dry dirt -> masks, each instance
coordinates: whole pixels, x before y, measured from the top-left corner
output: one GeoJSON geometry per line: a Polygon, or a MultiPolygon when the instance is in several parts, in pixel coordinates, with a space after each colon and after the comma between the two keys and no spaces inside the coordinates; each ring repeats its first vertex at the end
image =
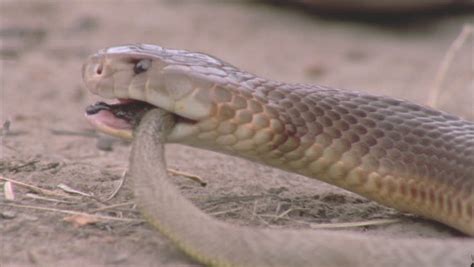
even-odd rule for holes
{"type": "MultiPolygon", "coordinates": [[[[141,42],[210,53],[247,70],[268,78],[293,82],[316,83],[389,95],[425,103],[443,56],[466,22],[472,22],[474,17],[465,12],[373,18],[369,20],[359,18],[323,16],[301,9],[236,1],[61,1],[28,1],[0,0],[0,59],[1,65],[0,122],[11,121],[9,134],[0,136],[0,175],[69,196],[67,198],[35,192],[22,186],[14,185],[15,200],[7,200],[4,191],[5,180],[0,182],[0,266],[198,266],[180,252],[148,225],[142,222],[127,183],[112,200],[104,201],[119,183],[122,172],[126,169],[130,145],[125,142],[105,137],[95,132],[83,117],[84,107],[97,100],[83,88],[80,74],[81,64],[91,52],[112,45],[141,42]],[[116,218],[78,226],[79,219],[56,210],[77,211],[116,218]],[[65,193],[57,187],[63,184],[92,196],[65,193]]],[[[206,188],[180,176],[174,179],[183,193],[207,212],[225,221],[245,225],[306,228],[317,223],[355,222],[376,219],[400,219],[399,223],[348,229],[372,235],[443,238],[462,235],[442,225],[397,212],[355,195],[320,182],[231,157],[176,145],[169,145],[167,154],[170,167],[202,176],[209,183],[206,188]]],[[[470,119],[474,119],[472,77],[473,41],[472,37],[457,53],[442,85],[440,108],[470,119]]]]}

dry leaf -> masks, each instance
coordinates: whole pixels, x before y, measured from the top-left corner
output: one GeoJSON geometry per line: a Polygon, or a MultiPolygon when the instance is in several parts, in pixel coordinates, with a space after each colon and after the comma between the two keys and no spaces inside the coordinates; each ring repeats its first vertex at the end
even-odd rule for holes
{"type": "Polygon", "coordinates": [[[74,215],[68,216],[63,219],[64,221],[72,223],[74,227],[81,227],[90,224],[94,224],[100,221],[101,220],[97,217],[92,215],[84,214],[76,214],[78,215],[74,215]]]}

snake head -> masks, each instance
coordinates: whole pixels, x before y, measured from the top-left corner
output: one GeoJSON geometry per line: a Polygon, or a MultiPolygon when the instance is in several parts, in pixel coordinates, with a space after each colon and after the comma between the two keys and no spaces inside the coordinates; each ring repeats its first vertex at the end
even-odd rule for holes
{"type": "Polygon", "coordinates": [[[91,123],[103,132],[123,138],[132,138],[132,133],[136,123],[146,110],[154,107],[160,108],[176,115],[180,119],[170,134],[171,137],[187,136],[196,131],[194,123],[209,118],[215,108],[215,98],[210,89],[216,86],[218,80],[212,78],[212,74],[222,75],[217,68],[225,63],[206,55],[180,50],[172,50],[153,45],[140,44],[112,47],[101,50],[89,57],[82,67],[82,75],[85,85],[92,93],[107,99],[119,99],[113,105],[100,103],[87,107],[86,116],[91,123]]]}

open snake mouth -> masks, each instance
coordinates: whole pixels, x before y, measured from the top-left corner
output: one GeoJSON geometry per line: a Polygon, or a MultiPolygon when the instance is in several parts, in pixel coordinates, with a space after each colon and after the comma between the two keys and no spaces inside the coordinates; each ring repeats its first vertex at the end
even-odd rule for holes
{"type": "MultiPolygon", "coordinates": [[[[133,134],[133,129],[135,129],[144,115],[150,110],[158,107],[143,101],[132,99],[124,99],[118,98],[115,102],[110,104],[101,101],[86,107],[85,115],[89,122],[102,132],[122,138],[131,139],[133,134]]],[[[175,117],[178,123],[194,124],[195,121],[179,116],[175,114],[175,117]]]]}

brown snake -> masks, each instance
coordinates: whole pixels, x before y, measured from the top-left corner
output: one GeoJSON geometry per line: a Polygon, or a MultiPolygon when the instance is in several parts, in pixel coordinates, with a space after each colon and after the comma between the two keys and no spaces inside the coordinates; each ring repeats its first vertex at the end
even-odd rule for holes
{"type": "Polygon", "coordinates": [[[240,227],[218,222],[197,209],[166,182],[165,166],[161,147],[164,142],[180,143],[238,156],[324,181],[357,193],[399,210],[414,213],[443,223],[474,236],[474,124],[449,114],[401,100],[314,85],[290,84],[266,80],[238,69],[220,60],[201,53],[167,49],[151,45],[131,45],[104,49],[91,56],[83,68],[83,77],[87,87],[94,93],[106,98],[119,98],[121,103],[113,105],[101,103],[89,107],[87,111],[89,120],[104,132],[130,138],[140,119],[147,110],[157,107],[170,113],[176,124],[160,125],[164,114],[147,115],[138,130],[132,153],[130,170],[140,197],[141,208],[148,220],[192,257],[204,263],[217,266],[365,266],[369,265],[392,266],[455,266],[464,262],[474,250],[474,241],[470,239],[431,240],[387,239],[326,231],[269,230],[240,227]]]}

